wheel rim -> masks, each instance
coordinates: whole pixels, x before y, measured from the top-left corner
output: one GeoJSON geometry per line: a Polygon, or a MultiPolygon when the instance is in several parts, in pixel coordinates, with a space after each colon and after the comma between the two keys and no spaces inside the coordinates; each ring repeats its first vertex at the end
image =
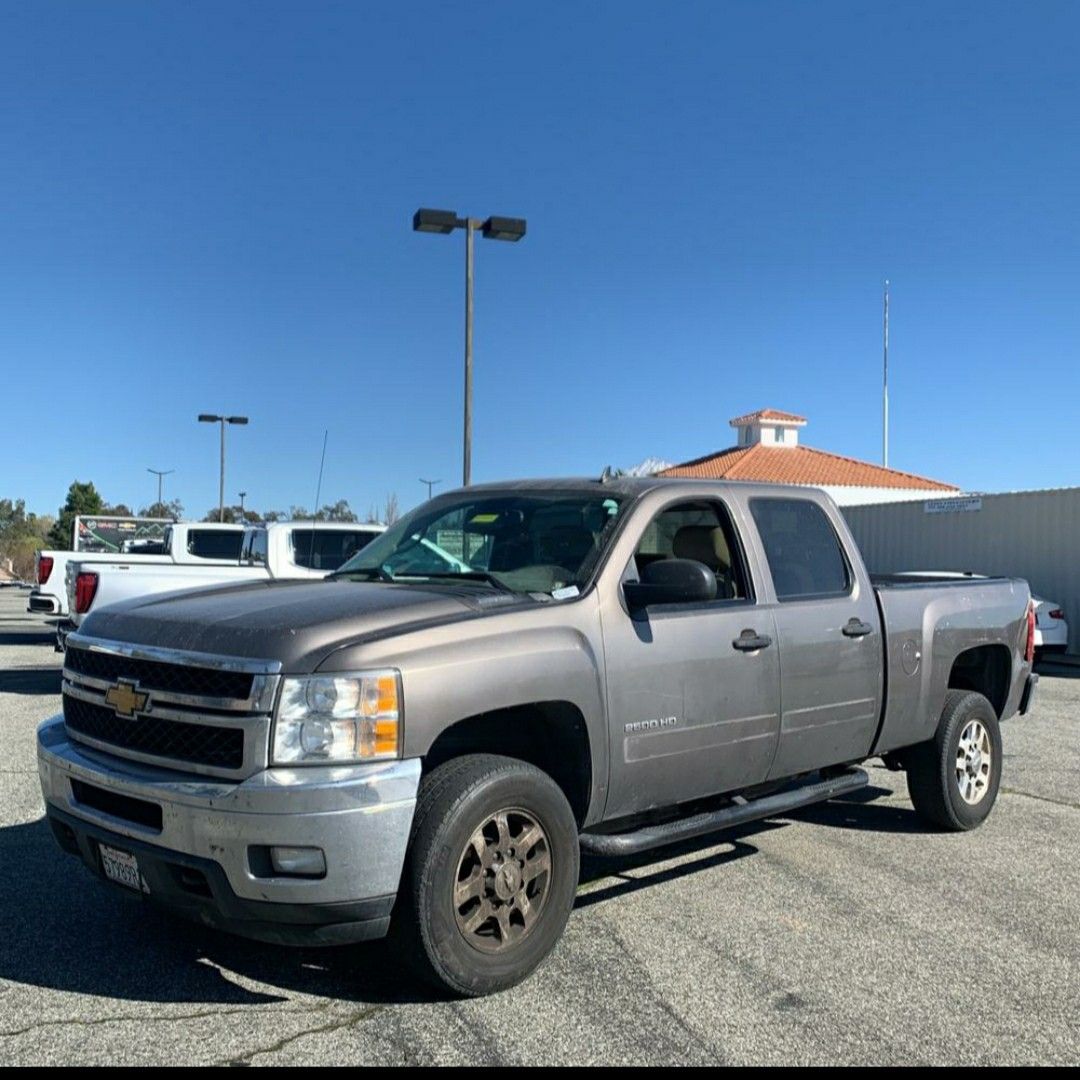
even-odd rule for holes
{"type": "Polygon", "coordinates": [[[992,750],[988,729],[980,720],[970,720],[964,728],[961,734],[957,751],[956,766],[956,777],[960,795],[968,805],[976,805],[984,798],[989,788],[993,761],[992,750]]]}
{"type": "Polygon", "coordinates": [[[471,836],[461,855],[453,891],[453,906],[459,931],[471,945],[483,952],[499,952],[513,947],[529,934],[538,921],[548,898],[552,864],[550,846],[544,829],[533,814],[521,809],[507,809],[492,815],[471,836]]]}

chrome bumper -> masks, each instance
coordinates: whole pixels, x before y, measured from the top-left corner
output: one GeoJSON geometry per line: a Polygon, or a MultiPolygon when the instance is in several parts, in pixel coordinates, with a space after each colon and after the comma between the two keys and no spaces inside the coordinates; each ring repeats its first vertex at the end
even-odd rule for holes
{"type": "Polygon", "coordinates": [[[59,600],[54,595],[38,592],[35,588],[28,596],[26,610],[30,613],[52,615],[57,615],[61,613],[59,600]]]}
{"type": "Polygon", "coordinates": [[[112,837],[151,846],[162,855],[173,852],[219,866],[233,894],[241,900],[293,905],[333,905],[396,894],[410,832],[421,770],[419,759],[353,766],[266,769],[242,781],[226,781],[193,776],[116,758],[68,740],[61,715],[45,721],[38,729],[38,767],[47,810],[55,809],[64,820],[87,824],[90,837],[104,830],[112,837]],[[266,867],[249,849],[273,846],[319,847],[325,852],[326,876],[319,879],[259,876],[252,867],[266,867]],[[76,798],[71,780],[161,808],[160,830],[86,805],[76,798]]]}

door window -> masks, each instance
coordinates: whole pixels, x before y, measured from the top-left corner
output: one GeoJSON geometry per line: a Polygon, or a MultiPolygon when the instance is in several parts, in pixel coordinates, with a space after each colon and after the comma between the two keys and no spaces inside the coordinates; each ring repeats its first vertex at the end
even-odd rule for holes
{"type": "Polygon", "coordinates": [[[849,591],[851,584],[850,570],[836,533],[821,507],[809,500],[793,498],[756,498],[750,500],[750,509],[761,539],[778,599],[795,599],[812,596],[844,595],[849,591]]]}
{"type": "Polygon", "coordinates": [[[750,597],[749,579],[733,525],[725,506],[710,502],[692,502],[678,504],[659,513],[646,528],[634,556],[634,567],[639,578],[648,564],[667,559],[690,559],[703,563],[717,576],[717,600],[743,600],[750,597]]]}

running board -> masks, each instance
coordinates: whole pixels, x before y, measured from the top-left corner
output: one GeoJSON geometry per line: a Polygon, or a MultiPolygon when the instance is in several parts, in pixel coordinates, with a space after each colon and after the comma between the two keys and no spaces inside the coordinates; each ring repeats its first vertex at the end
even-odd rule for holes
{"type": "Polygon", "coordinates": [[[864,770],[856,768],[826,780],[751,800],[737,796],[733,804],[720,810],[696,815],[687,818],[617,834],[582,833],[579,837],[581,851],[588,854],[608,857],[629,856],[657,847],[693,838],[742,824],[786,813],[861,789],[869,784],[869,776],[864,770]]]}

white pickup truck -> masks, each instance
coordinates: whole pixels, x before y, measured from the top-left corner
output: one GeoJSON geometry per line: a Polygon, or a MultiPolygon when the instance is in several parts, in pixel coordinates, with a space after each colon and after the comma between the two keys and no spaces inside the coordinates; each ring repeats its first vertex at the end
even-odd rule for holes
{"type": "Polygon", "coordinates": [[[27,610],[34,613],[64,617],[69,613],[67,582],[69,565],[112,564],[167,564],[203,566],[218,564],[236,564],[245,528],[241,525],[218,523],[174,523],[167,528],[161,541],[163,553],[143,554],[135,550],[126,553],[61,550],[42,550],[36,556],[36,584],[28,598],[27,610]]]}
{"type": "Polygon", "coordinates": [[[70,562],[67,569],[67,597],[70,617],[60,633],[61,645],[70,631],[79,627],[88,613],[118,602],[153,595],[263,580],[320,578],[337,569],[386,528],[381,524],[293,521],[246,528],[238,556],[229,565],[147,564],[146,560],[102,564],[70,562]]]}

